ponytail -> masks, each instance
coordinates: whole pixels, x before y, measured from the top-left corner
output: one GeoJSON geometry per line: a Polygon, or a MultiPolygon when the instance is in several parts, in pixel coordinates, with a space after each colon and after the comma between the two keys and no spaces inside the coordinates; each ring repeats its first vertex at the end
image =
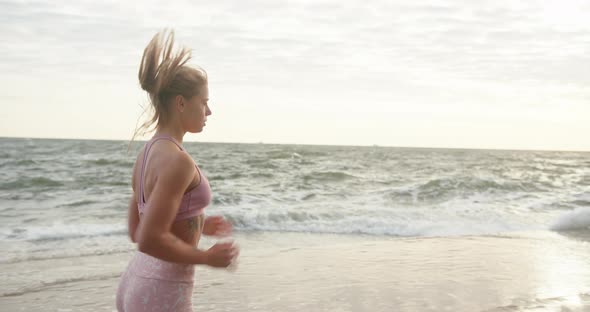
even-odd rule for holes
{"type": "Polygon", "coordinates": [[[198,94],[201,86],[207,84],[207,74],[203,69],[190,67],[186,64],[191,58],[191,51],[183,47],[177,52],[173,52],[174,44],[174,32],[165,30],[156,34],[145,48],[140,65],[138,76],[141,88],[147,92],[149,96],[151,107],[153,111],[151,118],[146,121],[137,129],[137,125],[131,141],[138,135],[143,135],[152,131],[167,120],[168,113],[168,104],[170,99],[178,95],[188,98],[198,94]]]}

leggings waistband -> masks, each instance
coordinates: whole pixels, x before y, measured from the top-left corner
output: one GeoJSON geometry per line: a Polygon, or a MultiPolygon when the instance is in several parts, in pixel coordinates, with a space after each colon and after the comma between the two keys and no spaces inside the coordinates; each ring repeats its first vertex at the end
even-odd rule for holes
{"type": "Polygon", "coordinates": [[[136,251],[129,264],[128,271],[133,274],[140,277],[173,281],[192,282],[194,281],[194,265],[188,264],[175,263],[162,260],[141,252],[140,251],[136,251]]]}

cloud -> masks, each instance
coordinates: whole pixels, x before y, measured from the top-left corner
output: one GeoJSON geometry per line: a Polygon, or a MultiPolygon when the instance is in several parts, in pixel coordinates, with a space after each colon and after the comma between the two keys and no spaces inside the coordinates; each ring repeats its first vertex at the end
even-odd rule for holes
{"type": "Polygon", "coordinates": [[[21,1],[0,1],[0,80],[27,82],[31,75],[38,79],[69,81],[72,86],[90,81],[134,81],[142,51],[155,32],[165,27],[175,28],[178,43],[194,49],[194,62],[204,67],[224,92],[252,97],[262,93],[273,94],[272,99],[259,105],[274,105],[280,93],[286,96],[303,93],[300,106],[326,105],[324,110],[339,110],[342,106],[354,107],[361,98],[367,107],[378,110],[377,105],[417,106],[424,111],[453,106],[458,111],[467,107],[494,109],[503,103],[525,106],[559,103],[577,107],[589,99],[590,67],[590,27],[586,15],[590,8],[587,2],[574,0],[566,2],[536,1],[517,2],[511,1],[430,0],[415,2],[382,0],[370,1],[301,0],[284,2],[271,0],[239,1],[222,0],[206,2],[184,1],[21,1]]]}

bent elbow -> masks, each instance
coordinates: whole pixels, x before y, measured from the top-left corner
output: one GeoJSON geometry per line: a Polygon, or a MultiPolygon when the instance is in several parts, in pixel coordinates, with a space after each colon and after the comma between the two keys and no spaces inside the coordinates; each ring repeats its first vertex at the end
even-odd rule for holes
{"type": "Polygon", "coordinates": [[[154,256],[154,253],[158,253],[161,248],[162,248],[164,240],[165,234],[148,233],[150,234],[140,232],[139,235],[135,235],[137,243],[138,250],[143,253],[154,256]]]}
{"type": "Polygon", "coordinates": [[[154,248],[153,246],[155,241],[154,238],[149,237],[145,235],[137,235],[140,237],[132,237],[132,240],[137,243],[138,250],[143,253],[150,254],[150,251],[154,248]]]}
{"type": "Polygon", "coordinates": [[[146,254],[150,254],[152,252],[149,252],[153,249],[152,244],[149,243],[144,240],[138,240],[137,243],[137,247],[139,251],[146,254]]]}
{"type": "Polygon", "coordinates": [[[144,242],[139,241],[138,243],[137,241],[137,247],[140,252],[147,254],[149,254],[148,249],[149,251],[149,246],[144,242]]]}
{"type": "Polygon", "coordinates": [[[134,231],[129,231],[129,233],[128,234],[131,241],[131,242],[136,243],[138,243],[138,238],[137,240],[138,234],[138,232],[136,228],[134,231]]]}

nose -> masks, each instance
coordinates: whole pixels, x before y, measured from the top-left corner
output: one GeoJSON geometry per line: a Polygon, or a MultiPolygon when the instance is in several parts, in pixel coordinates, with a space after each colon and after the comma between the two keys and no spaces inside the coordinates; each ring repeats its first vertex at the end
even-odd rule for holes
{"type": "Polygon", "coordinates": [[[212,113],[208,105],[206,108],[206,116],[210,116],[212,113]]]}

